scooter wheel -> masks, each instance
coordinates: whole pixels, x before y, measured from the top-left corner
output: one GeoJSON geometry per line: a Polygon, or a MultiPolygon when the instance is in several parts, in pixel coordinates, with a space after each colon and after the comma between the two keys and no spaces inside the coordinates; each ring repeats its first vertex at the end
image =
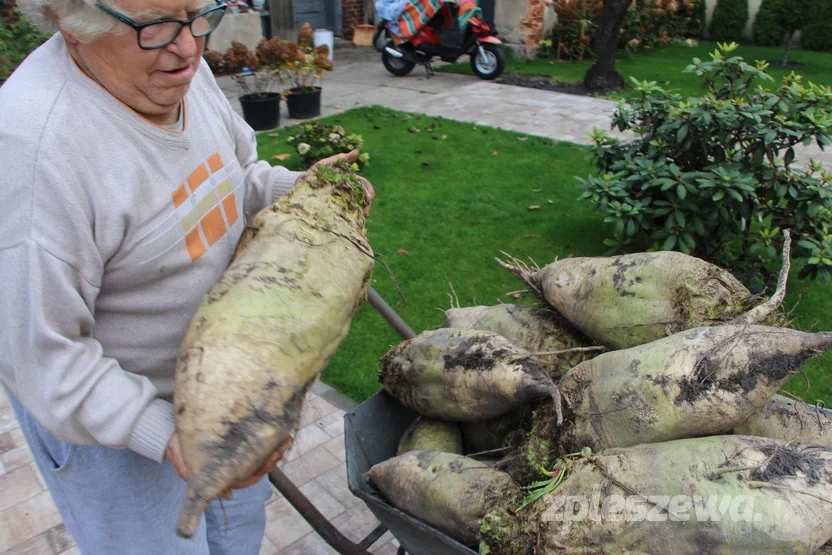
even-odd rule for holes
{"type": "Polygon", "coordinates": [[[392,74],[396,76],[404,76],[410,73],[415,68],[415,63],[399,59],[392,56],[385,52],[382,52],[382,61],[385,68],[392,74]]]}
{"type": "Polygon", "coordinates": [[[489,80],[495,79],[501,75],[505,69],[506,61],[503,45],[486,43],[481,45],[484,52],[484,57],[480,52],[479,47],[475,47],[470,57],[470,63],[473,73],[482,79],[489,80]]]}

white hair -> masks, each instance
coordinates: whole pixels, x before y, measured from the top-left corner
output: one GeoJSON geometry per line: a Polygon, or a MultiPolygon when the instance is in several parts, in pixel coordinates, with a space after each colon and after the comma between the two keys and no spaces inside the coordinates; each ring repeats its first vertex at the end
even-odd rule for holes
{"type": "MultiPolygon", "coordinates": [[[[95,7],[96,0],[17,0],[17,4],[20,11],[25,17],[43,31],[48,32],[56,32],[59,28],[58,21],[60,21],[60,29],[71,34],[81,42],[89,42],[107,33],[120,33],[130,31],[129,27],[123,24],[113,17],[95,7]]],[[[204,8],[214,4],[214,0],[199,0],[198,4],[204,8]]],[[[119,9],[112,0],[99,0],[105,5],[114,9],[119,9]]],[[[136,18],[142,14],[132,14],[136,18]]],[[[130,13],[121,12],[130,17],[130,13]]]]}
{"type": "MultiPolygon", "coordinates": [[[[58,30],[58,19],[60,23],[60,29],[71,34],[80,41],[85,42],[91,41],[102,35],[129,29],[113,18],[95,7],[96,0],[17,0],[17,4],[21,13],[41,30],[47,32],[54,32],[58,30]]],[[[108,0],[101,1],[108,6],[112,6],[112,2],[108,0]]]]}

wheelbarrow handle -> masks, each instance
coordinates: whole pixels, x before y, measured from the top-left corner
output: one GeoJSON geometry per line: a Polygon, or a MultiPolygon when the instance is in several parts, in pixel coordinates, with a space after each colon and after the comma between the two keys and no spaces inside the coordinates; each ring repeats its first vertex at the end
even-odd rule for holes
{"type": "Polygon", "coordinates": [[[370,303],[380,314],[394,329],[405,340],[415,337],[415,333],[407,324],[371,286],[368,293],[368,299],[370,303]]]}

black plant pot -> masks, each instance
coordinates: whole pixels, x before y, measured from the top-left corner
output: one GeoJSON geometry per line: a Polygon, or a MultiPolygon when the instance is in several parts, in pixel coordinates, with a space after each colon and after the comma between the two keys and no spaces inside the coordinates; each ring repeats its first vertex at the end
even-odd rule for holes
{"type": "Polygon", "coordinates": [[[290,118],[295,119],[307,119],[319,116],[321,112],[321,87],[313,87],[311,91],[302,91],[296,88],[290,89],[286,101],[290,118]]]}
{"type": "Polygon", "coordinates": [[[278,127],[279,123],[280,107],[280,102],[281,94],[276,92],[248,94],[240,96],[240,101],[242,108],[245,121],[256,131],[271,129],[278,127]]]}

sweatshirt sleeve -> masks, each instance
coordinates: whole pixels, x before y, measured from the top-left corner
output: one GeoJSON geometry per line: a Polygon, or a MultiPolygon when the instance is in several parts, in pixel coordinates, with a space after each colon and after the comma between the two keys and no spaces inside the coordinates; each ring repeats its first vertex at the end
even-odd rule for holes
{"type": "Polygon", "coordinates": [[[102,346],[91,334],[94,317],[94,305],[99,289],[72,266],[31,238],[0,250],[0,285],[5,293],[0,298],[0,378],[15,398],[51,433],[60,440],[77,444],[98,444],[116,448],[127,448],[160,463],[163,459],[165,448],[174,430],[172,404],[156,398],[157,391],[148,378],[124,371],[116,360],[104,356],[102,346]]]}

